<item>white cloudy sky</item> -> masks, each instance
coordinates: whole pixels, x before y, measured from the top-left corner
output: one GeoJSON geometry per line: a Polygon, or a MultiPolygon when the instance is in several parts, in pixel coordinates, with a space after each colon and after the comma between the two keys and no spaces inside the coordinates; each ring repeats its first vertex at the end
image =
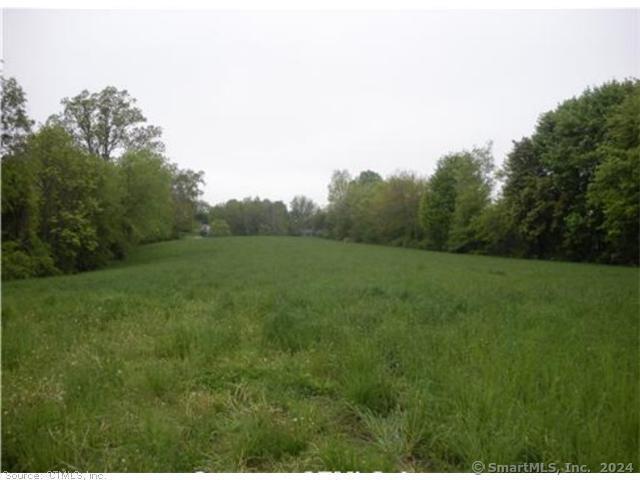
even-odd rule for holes
{"type": "Polygon", "coordinates": [[[639,11],[490,11],[306,12],[5,10],[2,18],[5,73],[18,79],[28,95],[30,116],[41,122],[60,109],[59,100],[85,89],[98,90],[109,84],[128,90],[136,99],[151,123],[163,126],[169,157],[183,167],[206,171],[205,199],[211,203],[253,195],[288,201],[301,192],[325,204],[326,187],[333,169],[345,168],[355,173],[368,168],[387,175],[401,169],[431,174],[439,155],[493,140],[496,163],[501,163],[513,140],[532,133],[538,115],[586,88],[613,79],[640,76],[639,11]]]}

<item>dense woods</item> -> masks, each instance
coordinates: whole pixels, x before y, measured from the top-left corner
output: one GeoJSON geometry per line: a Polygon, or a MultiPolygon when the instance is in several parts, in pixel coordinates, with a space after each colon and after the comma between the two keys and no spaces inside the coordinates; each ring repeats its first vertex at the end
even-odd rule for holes
{"type": "Polygon", "coordinates": [[[104,265],[111,259],[124,257],[132,245],[178,237],[182,231],[192,231],[197,200],[203,180],[202,172],[182,170],[164,157],[159,128],[145,125],[146,120],[127,92],[109,87],[98,93],[83,92],[74,98],[62,100],[63,112],[54,116],[34,132],[32,121],[26,116],[24,92],[14,79],[3,80],[2,117],[2,278],[16,278],[83,271],[104,265]]]}
{"type": "Polygon", "coordinates": [[[2,119],[2,262],[4,279],[86,270],[98,267],[115,258],[122,258],[132,245],[177,237],[184,232],[191,232],[200,224],[210,224],[212,235],[316,235],[346,241],[377,243],[446,251],[638,265],[640,201],[640,81],[612,81],[566,101],[540,117],[533,134],[515,142],[501,169],[496,170],[490,144],[442,156],[428,179],[412,172],[400,172],[385,178],[370,170],[353,177],[347,170],[335,171],[329,183],[327,207],[321,208],[306,196],[297,196],[288,207],[284,202],[250,197],[213,206],[198,200],[204,173],[180,169],[164,156],[160,128],[149,124],[128,93],[109,87],[98,93],[83,92],[74,98],[62,100],[63,110],[35,131],[25,111],[25,94],[14,79],[3,80],[2,119]]]}
{"type": "Polygon", "coordinates": [[[264,233],[279,234],[309,232],[335,239],[415,247],[454,252],[469,252],[532,258],[629,264],[638,264],[640,201],[640,81],[630,80],[622,82],[610,82],[564,102],[555,109],[542,115],[532,136],[516,140],[501,169],[495,169],[490,144],[467,151],[453,152],[439,159],[434,173],[427,179],[410,172],[401,172],[384,179],[376,172],[364,171],[354,178],[346,169],[334,172],[328,188],[328,205],[323,211],[313,204],[304,210],[304,229],[300,228],[299,200],[292,202],[289,214],[289,230],[286,226],[286,213],[283,204],[257,200],[231,201],[210,209],[211,220],[226,221],[233,235],[264,233]],[[271,205],[278,205],[280,214],[276,217],[268,213],[271,205]]]}

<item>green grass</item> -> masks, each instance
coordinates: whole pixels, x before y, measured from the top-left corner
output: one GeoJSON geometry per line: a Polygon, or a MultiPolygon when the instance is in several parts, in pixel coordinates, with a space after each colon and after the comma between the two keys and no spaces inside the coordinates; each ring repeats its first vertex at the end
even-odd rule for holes
{"type": "Polygon", "coordinates": [[[601,462],[638,462],[639,362],[638,269],[446,254],[300,238],[251,237],[175,241],[141,247],[127,260],[108,269],[74,276],[4,282],[2,302],[2,470],[177,471],[469,471],[474,459],[489,463],[549,462],[587,464],[597,472],[601,462]]]}

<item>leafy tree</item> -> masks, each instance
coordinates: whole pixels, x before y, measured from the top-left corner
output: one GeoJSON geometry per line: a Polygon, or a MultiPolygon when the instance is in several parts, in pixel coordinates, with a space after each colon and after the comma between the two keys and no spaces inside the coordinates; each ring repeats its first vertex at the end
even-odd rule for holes
{"type": "Polygon", "coordinates": [[[505,178],[503,193],[505,205],[503,210],[505,215],[509,215],[522,241],[522,251],[525,256],[542,257],[553,248],[554,240],[552,228],[553,211],[557,200],[555,191],[551,188],[552,184],[548,169],[542,164],[537,148],[533,141],[528,138],[523,138],[520,142],[515,142],[512,150],[508,155],[501,175],[505,178]]]}
{"type": "Polygon", "coordinates": [[[118,160],[119,172],[121,176],[124,192],[123,201],[123,211],[124,231],[130,243],[135,244],[166,239],[172,237],[174,216],[172,168],[168,165],[162,156],[150,151],[141,150],[127,153],[118,160]]]}
{"type": "Polygon", "coordinates": [[[83,152],[76,147],[71,137],[60,127],[44,127],[31,140],[27,148],[27,161],[35,167],[35,185],[38,191],[38,238],[48,246],[56,267],[64,272],[70,272],[90,269],[103,264],[111,255],[103,242],[113,239],[100,235],[111,230],[100,222],[107,221],[102,213],[109,210],[108,202],[117,200],[103,198],[105,177],[110,173],[99,159],[83,152]]]}
{"type": "Polygon", "coordinates": [[[199,197],[202,193],[200,186],[204,184],[204,172],[200,171],[196,172],[189,169],[179,169],[176,165],[172,165],[172,189],[175,215],[174,224],[175,235],[181,232],[189,232],[193,230],[193,223],[196,217],[199,197]]]}
{"type": "Polygon", "coordinates": [[[147,150],[160,153],[164,150],[164,146],[160,140],[161,131],[159,127],[144,124],[146,119],[139,108],[135,105],[136,101],[126,90],[118,90],[114,87],[106,87],[102,91],[94,93],[84,90],[78,95],[72,98],[64,98],[61,102],[64,108],[62,114],[50,118],[55,123],[59,123],[67,129],[73,137],[88,153],[99,156],[106,160],[112,159],[116,151],[137,150],[147,150]]]}
{"type": "Polygon", "coordinates": [[[40,219],[39,204],[40,192],[37,187],[38,169],[38,164],[34,164],[32,156],[28,155],[26,151],[29,139],[24,147],[15,153],[7,155],[2,158],[2,273],[2,279],[20,278],[57,273],[49,247],[38,238],[38,229],[40,219]]]}
{"type": "Polygon", "coordinates": [[[492,186],[493,159],[491,153],[491,143],[484,147],[447,155],[440,159],[435,172],[429,180],[420,205],[420,216],[428,247],[439,250],[462,251],[470,251],[478,247],[474,229],[474,220],[489,203],[492,186]]]}
{"type": "Polygon", "coordinates": [[[0,155],[4,156],[19,149],[25,142],[27,137],[31,132],[32,127],[34,123],[28,116],[26,110],[26,97],[24,91],[18,83],[15,78],[6,79],[2,76],[1,123],[2,131],[0,145],[0,155]]]}
{"type": "Polygon", "coordinates": [[[366,170],[361,172],[355,180],[355,182],[362,185],[367,184],[375,184],[383,181],[382,177],[376,172],[370,170],[366,170]]]}
{"type": "Polygon", "coordinates": [[[264,199],[262,203],[263,218],[261,224],[260,233],[264,234],[281,235],[286,235],[289,231],[289,223],[287,206],[281,201],[271,201],[264,199]]]}
{"type": "Polygon", "coordinates": [[[423,181],[414,174],[409,172],[402,172],[390,177],[380,184],[376,191],[372,206],[377,241],[397,245],[416,245],[422,236],[422,229],[419,222],[418,211],[420,202],[425,186],[423,181]]]}
{"type": "Polygon", "coordinates": [[[210,227],[212,235],[217,237],[222,236],[231,236],[231,230],[228,224],[225,220],[221,219],[215,219],[211,221],[210,227]]]}
{"type": "Polygon", "coordinates": [[[460,156],[450,155],[440,159],[435,172],[429,180],[421,200],[419,213],[422,226],[425,232],[426,244],[427,248],[438,250],[444,250],[448,243],[451,221],[455,210],[456,190],[455,164],[460,162],[460,156]]]}
{"type": "Polygon", "coordinates": [[[287,207],[282,201],[273,202],[267,199],[262,200],[257,198],[246,198],[241,201],[233,199],[223,204],[214,206],[210,212],[210,220],[221,219],[226,221],[233,235],[287,235],[289,228],[287,207]]]}
{"type": "Polygon", "coordinates": [[[290,204],[289,211],[289,224],[291,233],[295,235],[299,235],[303,233],[303,230],[313,229],[313,220],[315,215],[318,210],[318,206],[309,198],[302,195],[294,197],[290,204]]]}
{"type": "Polygon", "coordinates": [[[351,176],[347,170],[337,170],[333,172],[330,183],[328,188],[329,192],[328,199],[330,203],[337,203],[344,199],[347,193],[348,188],[351,181],[351,176]]]}
{"type": "Polygon", "coordinates": [[[39,216],[38,209],[38,192],[35,187],[37,175],[36,165],[29,161],[26,152],[21,152],[3,156],[2,161],[2,242],[10,240],[17,241],[27,247],[36,234],[39,216]]]}
{"type": "Polygon", "coordinates": [[[473,230],[475,234],[478,246],[478,251],[489,254],[498,255],[521,256],[525,255],[522,249],[523,244],[513,221],[513,217],[508,210],[506,202],[501,198],[487,206],[473,221],[473,230]]]}
{"type": "Polygon", "coordinates": [[[371,242],[376,241],[375,222],[373,215],[372,204],[376,191],[382,182],[380,175],[370,170],[361,172],[353,181],[348,171],[334,171],[329,188],[329,206],[327,214],[327,222],[334,238],[371,242]]]}
{"type": "Polygon", "coordinates": [[[597,88],[587,90],[579,97],[565,101],[556,109],[541,116],[532,138],[517,142],[506,163],[504,198],[513,216],[528,255],[543,258],[562,258],[591,261],[600,260],[632,261],[634,240],[633,207],[618,209],[612,205],[635,205],[633,173],[637,156],[633,150],[634,127],[637,123],[638,113],[637,101],[632,99],[640,87],[637,79],[623,82],[609,82],[597,88]],[[625,174],[631,180],[618,192],[612,192],[613,184],[625,174]]]}
{"type": "Polygon", "coordinates": [[[346,198],[351,178],[348,170],[337,170],[333,172],[330,183],[328,187],[328,196],[329,204],[327,214],[327,223],[332,236],[339,239],[347,237],[350,227],[350,220],[346,198]]]}
{"type": "Polygon", "coordinates": [[[475,229],[475,220],[489,204],[493,181],[492,174],[494,166],[491,150],[491,142],[487,146],[480,148],[474,148],[469,154],[465,155],[465,161],[461,162],[456,173],[456,189],[455,208],[451,221],[447,248],[451,251],[472,251],[478,249],[477,233],[475,229]]]}
{"type": "Polygon", "coordinates": [[[617,263],[638,263],[640,239],[640,102],[640,84],[636,84],[634,91],[612,112],[607,122],[607,130],[604,141],[597,149],[603,160],[596,168],[593,180],[589,185],[587,194],[588,206],[603,213],[604,218],[600,227],[605,236],[605,261],[617,263]]]}

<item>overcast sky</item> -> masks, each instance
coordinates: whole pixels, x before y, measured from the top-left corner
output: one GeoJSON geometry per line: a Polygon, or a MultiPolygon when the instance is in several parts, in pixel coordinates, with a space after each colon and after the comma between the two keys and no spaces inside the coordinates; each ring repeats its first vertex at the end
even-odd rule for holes
{"type": "Polygon", "coordinates": [[[496,163],[501,164],[513,140],[532,133],[539,114],[555,107],[561,101],[608,80],[640,76],[639,11],[420,11],[376,12],[84,11],[4,10],[3,21],[4,74],[16,77],[27,93],[30,115],[40,123],[60,108],[60,99],[87,89],[94,91],[109,85],[128,90],[137,100],[149,122],[163,127],[168,156],[182,167],[206,171],[205,199],[210,203],[256,195],[289,202],[295,194],[305,194],[322,204],[326,203],[326,188],[333,169],[347,169],[354,174],[369,168],[386,176],[398,170],[412,170],[424,175],[431,174],[440,155],[493,140],[496,163]]]}

